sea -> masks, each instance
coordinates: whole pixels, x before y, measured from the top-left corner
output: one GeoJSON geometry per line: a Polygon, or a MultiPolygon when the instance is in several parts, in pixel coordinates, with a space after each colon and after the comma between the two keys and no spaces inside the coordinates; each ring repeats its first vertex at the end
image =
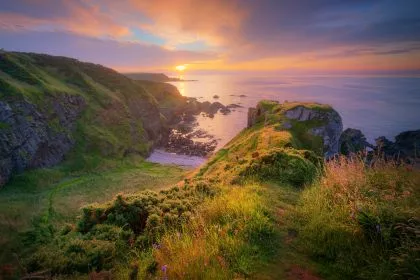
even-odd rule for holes
{"type": "Polygon", "coordinates": [[[285,76],[279,75],[261,76],[253,74],[193,75],[185,75],[184,79],[197,81],[171,82],[184,96],[197,98],[199,102],[208,101],[213,102],[217,101],[225,105],[236,104],[242,106],[228,115],[218,114],[211,118],[200,115],[197,120],[200,128],[213,135],[218,141],[217,149],[221,148],[247,125],[247,112],[249,107],[255,107],[258,102],[263,99],[275,100],[280,102],[293,101],[315,102],[329,104],[341,115],[344,128],[353,128],[360,129],[365,135],[368,141],[374,143],[374,139],[380,136],[384,136],[391,140],[398,134],[403,131],[420,129],[420,77],[380,76],[285,76]],[[218,98],[214,98],[217,94],[218,98]]]}

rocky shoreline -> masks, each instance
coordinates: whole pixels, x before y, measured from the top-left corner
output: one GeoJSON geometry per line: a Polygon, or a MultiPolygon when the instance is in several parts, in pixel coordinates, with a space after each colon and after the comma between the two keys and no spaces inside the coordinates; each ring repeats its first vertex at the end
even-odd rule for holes
{"type": "Polygon", "coordinates": [[[183,109],[171,124],[167,142],[161,147],[167,152],[181,155],[205,157],[211,154],[216,149],[218,142],[214,137],[198,127],[197,118],[200,114],[205,117],[212,118],[218,113],[225,115],[229,114],[237,108],[241,108],[242,106],[235,104],[224,105],[219,102],[200,102],[195,98],[187,98],[185,107],[183,109]]]}
{"type": "Polygon", "coordinates": [[[348,128],[340,135],[340,153],[349,156],[360,153],[365,153],[369,158],[373,158],[375,156],[379,156],[387,160],[392,160],[401,161],[409,164],[420,165],[420,130],[408,131],[402,132],[395,137],[395,143],[385,137],[381,136],[375,139],[375,144],[369,143],[364,135],[359,129],[348,128]]]}
{"type": "Polygon", "coordinates": [[[369,162],[378,157],[384,158],[386,160],[394,160],[398,162],[403,162],[420,166],[420,130],[402,132],[395,137],[395,143],[383,136],[376,138],[374,144],[369,143],[363,133],[359,129],[348,128],[343,131],[343,126],[341,116],[334,109],[326,107],[321,104],[315,106],[309,107],[303,103],[293,102],[286,102],[282,104],[275,101],[264,100],[260,102],[257,107],[248,109],[248,128],[260,121],[271,122],[266,114],[275,106],[284,107],[286,119],[278,129],[294,131],[294,133],[299,133],[295,126],[304,126],[305,122],[318,122],[319,126],[309,129],[308,133],[309,135],[322,138],[324,148],[322,152],[327,160],[339,155],[352,156],[359,154],[364,155],[369,162]]]}

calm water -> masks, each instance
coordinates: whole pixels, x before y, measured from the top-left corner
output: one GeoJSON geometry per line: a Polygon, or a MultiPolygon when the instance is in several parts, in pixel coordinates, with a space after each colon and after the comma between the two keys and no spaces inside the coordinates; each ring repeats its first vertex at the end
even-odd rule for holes
{"type": "Polygon", "coordinates": [[[402,131],[420,129],[420,78],[386,77],[327,77],[291,76],[261,77],[237,75],[208,75],[192,76],[186,75],[184,79],[197,79],[197,82],[172,82],[184,96],[195,97],[200,101],[217,101],[212,97],[216,94],[221,97],[216,100],[226,105],[234,103],[244,106],[229,115],[216,114],[213,119],[206,118],[200,116],[198,120],[201,127],[217,137],[219,141],[219,148],[225,144],[247,125],[247,108],[256,105],[259,100],[268,99],[280,101],[313,101],[332,105],[342,116],[344,128],[348,127],[361,129],[371,143],[378,136],[385,136],[391,139],[402,131]],[[239,95],[246,95],[246,97],[239,97],[239,95]]]}

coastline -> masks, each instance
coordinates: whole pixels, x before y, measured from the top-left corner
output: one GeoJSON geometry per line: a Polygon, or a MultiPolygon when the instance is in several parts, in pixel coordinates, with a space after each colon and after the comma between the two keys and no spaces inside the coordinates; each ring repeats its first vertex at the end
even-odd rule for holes
{"type": "Polygon", "coordinates": [[[204,164],[208,159],[204,157],[195,156],[191,156],[173,153],[167,152],[161,149],[155,149],[151,154],[145,161],[167,165],[175,165],[187,168],[193,169],[198,167],[204,164]]]}

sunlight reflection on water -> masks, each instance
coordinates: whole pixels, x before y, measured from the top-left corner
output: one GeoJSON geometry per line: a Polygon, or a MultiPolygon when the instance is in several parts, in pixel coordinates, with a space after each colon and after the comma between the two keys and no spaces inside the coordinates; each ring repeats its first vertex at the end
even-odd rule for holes
{"type": "Polygon", "coordinates": [[[360,128],[370,141],[383,135],[391,139],[397,134],[406,130],[420,129],[420,78],[388,77],[321,77],[297,76],[257,77],[233,75],[201,75],[184,78],[189,79],[197,79],[197,82],[173,82],[184,96],[195,97],[200,101],[220,102],[226,105],[233,103],[243,106],[229,115],[216,114],[213,120],[202,116],[198,118],[200,127],[215,135],[216,139],[220,139],[218,149],[225,144],[247,125],[247,108],[255,106],[260,99],[270,99],[280,101],[313,101],[332,105],[342,116],[344,127],[360,128]],[[212,97],[216,94],[220,96],[219,100],[212,97]]]}

